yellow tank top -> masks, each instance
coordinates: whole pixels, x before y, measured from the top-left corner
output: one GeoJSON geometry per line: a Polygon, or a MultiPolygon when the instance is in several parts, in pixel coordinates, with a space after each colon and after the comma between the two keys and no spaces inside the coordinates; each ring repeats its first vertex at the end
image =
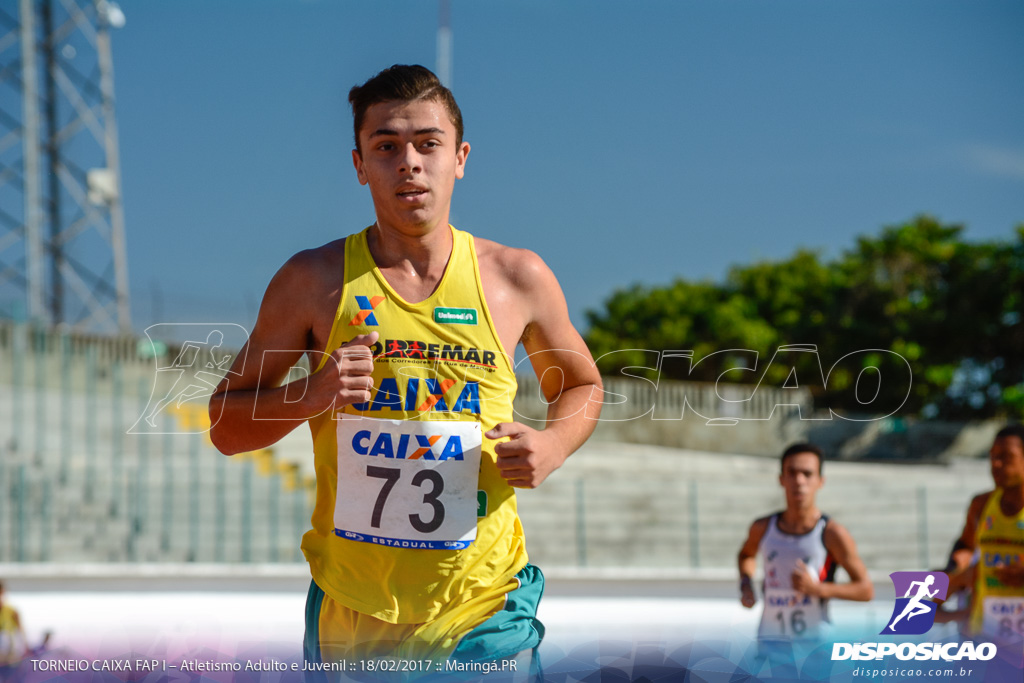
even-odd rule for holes
{"type": "Polygon", "coordinates": [[[499,423],[513,421],[512,403],[517,388],[512,361],[504,352],[484,298],[472,235],[452,228],[453,251],[437,289],[421,303],[408,303],[391,288],[372,259],[367,242],[369,228],[346,239],[343,289],[326,349],[328,353],[357,335],[378,331],[371,402],[344,407],[339,413],[364,418],[356,420],[329,411],[309,421],[313,438],[317,490],[311,530],[304,535],[302,546],[314,580],[329,597],[354,610],[391,623],[419,623],[433,619],[441,610],[487,596],[508,583],[527,562],[524,534],[519,519],[514,491],[497,472],[494,444],[484,437],[478,450],[480,463],[468,472],[455,430],[489,430],[499,423]],[[462,489],[405,467],[427,467],[461,469],[469,484],[462,489]],[[468,542],[433,529],[460,516],[475,537],[468,542]]]}
{"type": "Polygon", "coordinates": [[[1024,563],[1024,508],[1013,517],[1006,517],[999,508],[1004,490],[996,489],[989,497],[980,517],[977,532],[979,555],[976,570],[977,574],[971,612],[970,628],[973,633],[984,633],[996,636],[1009,636],[1011,632],[1024,636],[1024,593],[1021,588],[1004,585],[995,575],[995,568],[1011,565],[1020,566],[1024,563]]]}
{"type": "Polygon", "coordinates": [[[19,661],[21,657],[21,652],[17,647],[17,640],[20,629],[16,610],[9,605],[5,604],[0,607],[0,665],[10,664],[19,661]]]}
{"type": "Polygon", "coordinates": [[[5,633],[18,632],[18,626],[17,613],[15,609],[9,605],[5,604],[0,607],[0,632],[5,633]]]}

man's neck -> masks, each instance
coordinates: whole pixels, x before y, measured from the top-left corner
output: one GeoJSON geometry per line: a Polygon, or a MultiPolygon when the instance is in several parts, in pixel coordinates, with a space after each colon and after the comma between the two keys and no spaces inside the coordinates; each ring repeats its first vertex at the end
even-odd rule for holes
{"type": "Polygon", "coordinates": [[[1012,517],[1020,513],[1024,506],[1024,483],[1022,483],[1004,488],[1000,504],[1000,508],[1004,515],[1012,517]]]}
{"type": "Polygon", "coordinates": [[[439,221],[436,225],[402,229],[383,224],[379,219],[369,231],[368,245],[375,262],[381,270],[404,264],[410,264],[414,271],[421,275],[432,267],[440,266],[442,270],[450,257],[453,241],[447,221],[439,221]]]}
{"type": "Polygon", "coordinates": [[[811,530],[821,517],[821,512],[814,504],[804,507],[794,507],[788,508],[782,513],[781,517],[783,530],[792,533],[805,533],[811,530]]]}
{"type": "Polygon", "coordinates": [[[369,251],[380,272],[394,290],[405,300],[411,303],[417,303],[428,298],[438,287],[445,272],[452,253],[453,241],[451,230],[446,223],[422,232],[411,231],[407,232],[381,227],[379,223],[370,229],[368,240],[369,251]]]}

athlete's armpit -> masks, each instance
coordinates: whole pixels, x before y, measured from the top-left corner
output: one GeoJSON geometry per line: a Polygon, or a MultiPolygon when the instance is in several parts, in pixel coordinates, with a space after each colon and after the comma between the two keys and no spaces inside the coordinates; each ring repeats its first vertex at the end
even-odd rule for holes
{"type": "MultiPolygon", "coordinates": [[[[595,427],[603,395],[601,378],[587,346],[570,321],[564,296],[556,278],[540,257],[533,252],[484,243],[481,259],[493,270],[485,283],[492,311],[496,310],[490,300],[493,294],[503,301],[502,315],[495,315],[498,330],[506,329],[510,319],[516,319],[515,339],[522,342],[548,405],[542,436],[531,441],[543,442],[541,456],[551,461],[529,469],[542,474],[556,468],[587,439],[595,427]]],[[[523,485],[535,485],[536,477],[516,478],[523,485]]],[[[513,463],[515,469],[524,470],[520,463],[513,463]]],[[[526,433],[521,428],[516,428],[516,434],[526,433]]],[[[508,455],[529,455],[525,452],[508,455]]],[[[480,276],[484,280],[484,265],[480,276]]]]}
{"type": "Polygon", "coordinates": [[[824,530],[823,539],[826,548],[834,557],[838,565],[846,571],[850,578],[850,582],[845,584],[823,584],[821,597],[861,601],[870,601],[874,595],[874,589],[865,566],[859,555],[853,538],[842,525],[830,520],[824,530]]]}
{"type": "Polygon", "coordinates": [[[974,497],[969,505],[964,528],[959,540],[960,546],[973,552],[978,547],[977,528],[983,511],[989,499],[993,492],[985,492],[974,497]]]}
{"type": "Polygon", "coordinates": [[[333,259],[337,260],[335,242],[320,248],[297,254],[282,266],[267,287],[253,331],[224,381],[217,387],[210,401],[211,439],[220,452],[230,454],[263,448],[274,443],[308,418],[311,410],[286,399],[286,393],[277,390],[295,364],[309,348],[314,337],[316,312],[330,296],[330,282],[325,273],[333,259]]]}

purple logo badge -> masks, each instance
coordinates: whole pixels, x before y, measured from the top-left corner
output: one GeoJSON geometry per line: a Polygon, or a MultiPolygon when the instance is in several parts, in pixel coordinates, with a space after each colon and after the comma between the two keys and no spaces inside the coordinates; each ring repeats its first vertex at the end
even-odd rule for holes
{"type": "Polygon", "coordinates": [[[946,599],[949,581],[948,576],[941,572],[924,572],[902,571],[889,574],[895,589],[896,600],[892,615],[887,625],[880,634],[920,635],[925,633],[933,626],[938,605],[932,599],[946,599]]]}

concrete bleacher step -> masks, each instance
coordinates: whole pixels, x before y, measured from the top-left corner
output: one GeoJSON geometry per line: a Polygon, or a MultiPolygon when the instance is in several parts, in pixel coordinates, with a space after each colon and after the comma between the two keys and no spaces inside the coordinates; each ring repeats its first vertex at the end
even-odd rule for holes
{"type": "MultiPolygon", "coordinates": [[[[689,497],[695,487],[698,521],[696,555],[702,566],[732,566],[752,518],[782,508],[785,502],[777,483],[778,462],[755,458],[675,452],[675,460],[662,448],[588,444],[540,489],[520,494],[520,508],[530,542],[531,555],[539,561],[567,562],[584,555],[593,562],[633,563],[631,551],[642,552],[646,562],[660,566],[678,565],[693,559],[690,526],[692,522],[689,497]],[[579,548],[577,507],[585,509],[584,553],[579,548]],[[624,552],[624,558],[615,558],[608,546],[624,552]],[[556,540],[536,540],[547,533],[556,540]]],[[[851,529],[862,548],[862,555],[877,567],[918,567],[924,554],[933,562],[941,561],[958,532],[972,491],[985,488],[987,473],[983,463],[956,463],[953,467],[916,467],[914,480],[908,479],[906,467],[872,464],[827,462],[826,468],[827,485],[819,495],[820,507],[851,529]],[[920,536],[918,487],[926,485],[927,534],[920,536]]]]}
{"type": "MultiPolygon", "coordinates": [[[[235,513],[243,506],[242,483],[244,469],[254,470],[252,463],[233,468],[227,467],[206,477],[215,479],[217,483],[191,485],[198,468],[188,467],[187,474],[169,487],[158,477],[147,475],[136,479],[130,464],[118,483],[96,471],[93,475],[97,485],[88,494],[81,482],[87,481],[88,461],[79,458],[72,461],[65,485],[53,484],[58,493],[55,501],[50,501],[50,520],[43,529],[42,522],[28,522],[25,535],[34,538],[52,534],[47,555],[51,561],[70,561],[85,555],[100,561],[175,558],[185,561],[224,559],[237,561],[243,553],[242,543],[226,542],[224,550],[218,551],[211,542],[182,541],[182,536],[190,537],[192,525],[210,512],[211,505],[200,503],[199,518],[195,518],[191,506],[192,500],[212,497],[218,484],[234,493],[222,498],[220,506],[235,513]],[[170,534],[168,541],[152,539],[154,526],[160,528],[159,536],[170,534]],[[165,498],[171,505],[171,516],[164,515],[165,498]],[[138,542],[136,537],[148,532],[150,539],[138,542]]],[[[251,495],[248,505],[250,526],[258,534],[250,542],[245,554],[255,561],[279,558],[295,559],[296,549],[284,534],[291,531],[292,523],[279,523],[281,540],[264,540],[258,530],[273,527],[275,510],[266,501],[278,498],[278,514],[286,512],[292,518],[298,492],[280,490],[282,478],[276,471],[264,476],[256,476],[249,471],[251,495]]],[[[237,536],[242,526],[239,513],[224,520],[225,537],[237,536]]],[[[36,495],[27,497],[26,504],[41,503],[36,495]]]]}

